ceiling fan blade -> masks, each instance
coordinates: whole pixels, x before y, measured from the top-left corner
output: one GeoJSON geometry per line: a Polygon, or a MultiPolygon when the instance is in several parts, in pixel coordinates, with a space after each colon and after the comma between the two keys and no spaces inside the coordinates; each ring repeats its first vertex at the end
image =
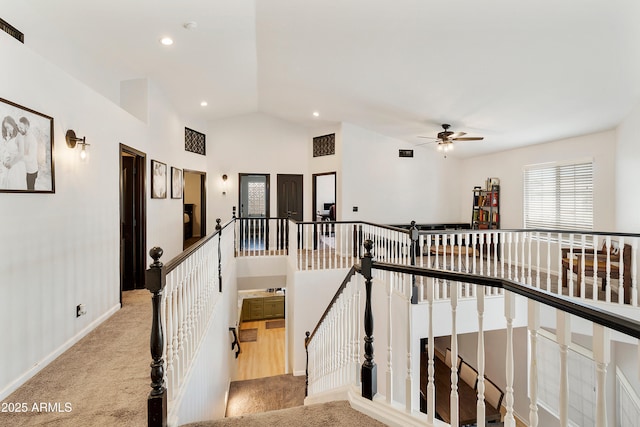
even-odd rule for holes
{"type": "Polygon", "coordinates": [[[450,135],[449,134],[449,139],[456,139],[465,135],[466,135],[466,132],[455,132],[450,135]]]}
{"type": "Polygon", "coordinates": [[[462,137],[460,138],[452,138],[453,140],[458,141],[477,141],[485,139],[482,137],[462,137]]]}
{"type": "Polygon", "coordinates": [[[434,140],[438,139],[438,138],[427,136],[422,136],[418,135],[417,137],[419,138],[434,139],[434,140]]]}

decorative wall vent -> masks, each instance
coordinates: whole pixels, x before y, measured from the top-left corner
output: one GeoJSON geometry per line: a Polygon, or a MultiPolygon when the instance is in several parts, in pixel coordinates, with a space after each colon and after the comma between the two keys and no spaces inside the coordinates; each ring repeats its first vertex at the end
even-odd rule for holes
{"type": "Polygon", "coordinates": [[[406,158],[410,158],[414,157],[414,151],[411,149],[399,149],[399,157],[403,158],[404,157],[406,158]]]}
{"type": "Polygon", "coordinates": [[[24,43],[24,34],[8,23],[2,19],[0,17],[0,29],[22,43],[24,43]]]}
{"type": "Polygon", "coordinates": [[[335,155],[335,133],[331,134],[315,137],[313,139],[313,157],[316,157],[330,155],[335,155]]]}
{"type": "Polygon", "coordinates": [[[185,128],[185,151],[193,152],[197,154],[206,155],[206,135],[186,127],[185,128]]]}

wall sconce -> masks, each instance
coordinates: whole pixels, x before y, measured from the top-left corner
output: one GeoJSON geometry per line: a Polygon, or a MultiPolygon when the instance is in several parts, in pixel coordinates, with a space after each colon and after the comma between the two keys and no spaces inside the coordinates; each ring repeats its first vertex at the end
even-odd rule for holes
{"type": "Polygon", "coordinates": [[[222,194],[226,196],[226,192],[228,184],[228,176],[225,174],[223,174],[222,177],[222,190],[223,188],[222,194]]]}
{"type": "Polygon", "coordinates": [[[86,147],[91,145],[85,142],[86,137],[78,138],[73,130],[69,129],[66,133],[65,137],[66,141],[68,147],[73,149],[78,144],[82,146],[81,150],[80,155],[81,160],[85,160],[87,156],[86,147]]]}

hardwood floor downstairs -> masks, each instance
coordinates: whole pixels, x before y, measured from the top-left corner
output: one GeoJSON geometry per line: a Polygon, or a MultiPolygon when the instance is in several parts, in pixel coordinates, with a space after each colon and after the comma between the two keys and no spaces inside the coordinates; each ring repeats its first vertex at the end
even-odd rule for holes
{"type": "Polygon", "coordinates": [[[240,342],[242,350],[238,358],[238,376],[233,380],[236,381],[280,375],[285,373],[285,361],[284,356],[285,348],[285,327],[280,327],[267,329],[267,322],[272,322],[275,320],[262,320],[260,321],[254,321],[242,322],[240,326],[240,330],[257,329],[257,336],[255,341],[240,342]]]}

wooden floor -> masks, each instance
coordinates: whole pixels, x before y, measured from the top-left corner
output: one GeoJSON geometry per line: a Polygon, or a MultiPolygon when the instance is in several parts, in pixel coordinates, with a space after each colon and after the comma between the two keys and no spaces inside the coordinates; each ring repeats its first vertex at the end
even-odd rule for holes
{"type": "Polygon", "coordinates": [[[254,342],[241,342],[241,352],[238,358],[238,376],[234,381],[259,378],[285,374],[285,361],[284,357],[285,345],[285,328],[266,329],[266,324],[268,320],[256,321],[242,322],[240,326],[240,330],[247,329],[257,328],[257,340],[254,342]]]}

